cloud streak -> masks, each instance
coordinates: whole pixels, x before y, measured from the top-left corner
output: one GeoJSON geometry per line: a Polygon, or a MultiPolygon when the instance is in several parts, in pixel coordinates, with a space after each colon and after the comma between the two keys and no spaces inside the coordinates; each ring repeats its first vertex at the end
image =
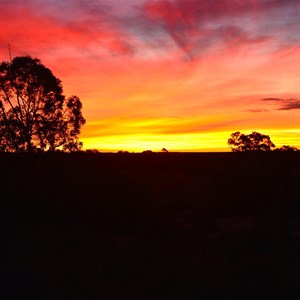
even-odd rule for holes
{"type": "Polygon", "coordinates": [[[299,37],[296,31],[300,24],[300,19],[294,14],[290,15],[290,10],[300,11],[299,3],[295,1],[277,1],[271,0],[267,1],[259,0],[250,1],[220,0],[208,1],[186,0],[169,0],[161,1],[148,1],[145,6],[145,10],[149,19],[153,22],[162,23],[162,27],[179,48],[181,48],[190,58],[198,55],[204,52],[208,48],[217,43],[223,43],[227,45],[234,41],[235,46],[258,42],[272,37],[273,25],[276,25],[278,43],[292,43],[299,42],[299,37]],[[293,38],[288,39],[284,32],[289,29],[291,35],[291,25],[295,27],[292,34],[293,38]]]}
{"type": "Polygon", "coordinates": [[[289,98],[283,99],[285,98],[279,98],[272,97],[268,98],[263,98],[262,101],[268,101],[276,103],[278,106],[278,103],[280,107],[277,108],[277,110],[289,110],[300,109],[300,99],[298,98],[289,98]]]}
{"type": "MultiPolygon", "coordinates": [[[[75,47],[85,47],[91,44],[107,49],[114,55],[141,55],[147,50],[160,54],[164,51],[174,51],[179,48],[190,60],[215,49],[214,46],[235,47],[251,44],[259,45],[264,40],[275,39],[273,33],[276,27],[276,41],[279,46],[290,44],[297,44],[300,40],[298,32],[300,7],[299,2],[295,1],[255,0],[251,1],[223,0],[202,1],[194,0],[157,0],[145,1],[141,0],[129,1],[125,6],[124,1],[86,1],[78,0],[56,1],[31,0],[25,1],[5,1],[1,2],[2,8],[0,13],[2,26],[7,27],[10,38],[25,43],[38,43],[39,47],[45,47],[46,40],[50,48],[54,42],[70,43],[75,47]],[[15,28],[21,24],[21,31],[15,28]]],[[[2,35],[1,40],[6,39],[2,35]]]]}

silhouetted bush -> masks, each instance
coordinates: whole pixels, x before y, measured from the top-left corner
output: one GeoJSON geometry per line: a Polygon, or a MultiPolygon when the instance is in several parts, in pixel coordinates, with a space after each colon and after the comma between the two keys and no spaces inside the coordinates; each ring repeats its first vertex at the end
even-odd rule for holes
{"type": "Polygon", "coordinates": [[[233,152],[237,152],[258,151],[271,151],[275,146],[270,139],[271,138],[267,135],[262,134],[254,131],[250,134],[246,135],[247,134],[242,134],[238,131],[233,133],[232,133],[230,138],[228,140],[228,144],[233,152]]]}
{"type": "Polygon", "coordinates": [[[291,152],[295,152],[300,151],[298,148],[292,146],[286,145],[283,146],[279,148],[277,148],[273,151],[277,151],[284,152],[286,151],[291,152]]]}

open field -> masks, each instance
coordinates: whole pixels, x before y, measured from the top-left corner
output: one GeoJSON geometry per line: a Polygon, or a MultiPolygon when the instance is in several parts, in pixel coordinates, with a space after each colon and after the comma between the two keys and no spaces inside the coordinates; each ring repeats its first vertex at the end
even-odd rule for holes
{"type": "Polygon", "coordinates": [[[17,155],[2,154],[0,158],[1,196],[1,262],[0,275],[2,290],[21,295],[30,293],[32,299],[101,299],[93,296],[120,296],[139,291],[153,299],[171,299],[171,292],[177,293],[179,288],[186,293],[208,288],[300,287],[300,157],[299,153],[273,153],[188,153],[112,154],[96,153],[17,155]],[[153,297],[158,292],[167,298],[153,297]]]}

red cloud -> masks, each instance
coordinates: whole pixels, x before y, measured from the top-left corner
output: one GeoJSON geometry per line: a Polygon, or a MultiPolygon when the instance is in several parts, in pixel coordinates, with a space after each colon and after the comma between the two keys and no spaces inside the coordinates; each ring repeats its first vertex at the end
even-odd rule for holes
{"type": "Polygon", "coordinates": [[[32,3],[29,2],[25,4],[13,5],[9,3],[2,5],[0,15],[0,42],[5,48],[8,43],[12,44],[12,50],[21,53],[35,52],[36,48],[40,53],[44,49],[48,52],[53,48],[62,48],[66,45],[70,48],[86,48],[90,45],[97,45],[110,51],[114,54],[132,54],[133,50],[127,41],[129,38],[127,34],[119,28],[116,24],[105,22],[105,13],[101,17],[100,10],[88,16],[89,11],[84,11],[76,18],[62,18],[47,14],[40,10],[32,3]]]}
{"type": "Polygon", "coordinates": [[[234,0],[201,1],[197,0],[155,0],[157,1],[149,0],[145,6],[145,10],[151,17],[155,18],[164,19],[168,24],[180,22],[186,25],[191,25],[199,22],[203,24],[209,21],[209,22],[218,20],[223,17],[232,17],[236,15],[247,14],[255,12],[263,5],[261,0],[244,1],[234,0]]]}
{"type": "Polygon", "coordinates": [[[253,12],[257,12],[260,5],[258,0],[249,1],[225,0],[209,1],[187,0],[176,0],[150,1],[146,3],[144,9],[148,17],[155,22],[159,22],[164,25],[165,30],[177,45],[180,48],[191,58],[204,52],[211,46],[220,42],[225,45],[234,43],[236,45],[259,43],[268,37],[261,36],[263,33],[257,32],[253,35],[239,23],[234,23],[229,19],[235,17],[240,17],[244,15],[251,15],[253,18],[253,12]]]}

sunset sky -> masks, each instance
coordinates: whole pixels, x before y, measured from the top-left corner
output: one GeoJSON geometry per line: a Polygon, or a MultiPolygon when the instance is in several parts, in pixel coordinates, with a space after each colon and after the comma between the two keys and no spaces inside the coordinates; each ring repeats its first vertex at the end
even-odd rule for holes
{"type": "Polygon", "coordinates": [[[232,132],[239,131],[246,134],[255,131],[269,135],[276,146],[288,145],[300,147],[300,0],[63,0],[0,0],[0,61],[9,60],[8,44],[10,44],[12,56],[28,55],[37,58],[61,80],[66,96],[76,95],[81,99],[86,123],[79,138],[84,144],[84,149],[95,149],[114,152],[121,150],[135,152],[146,150],[159,151],[163,148],[173,151],[231,151],[226,142],[232,132]]]}

